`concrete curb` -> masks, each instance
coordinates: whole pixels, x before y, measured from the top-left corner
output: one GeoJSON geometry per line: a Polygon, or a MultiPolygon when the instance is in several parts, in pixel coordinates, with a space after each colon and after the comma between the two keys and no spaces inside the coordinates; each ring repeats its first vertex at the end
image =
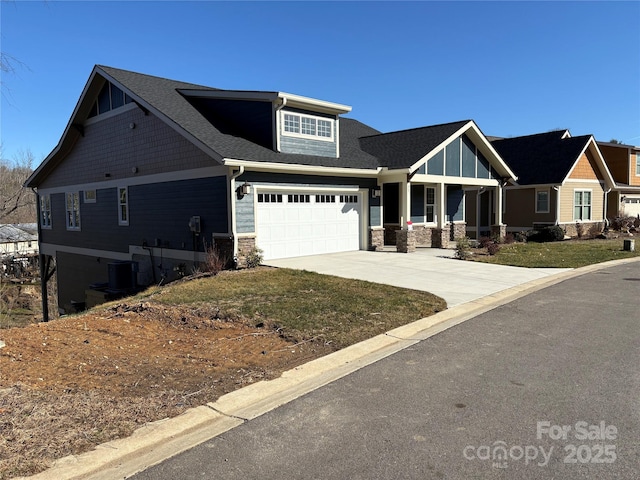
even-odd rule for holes
{"type": "Polygon", "coordinates": [[[34,480],[108,480],[129,477],[272,410],[362,368],[474,317],[524,296],[572,278],[613,266],[640,261],[640,256],[591,265],[529,282],[452,308],[390,331],[315,360],[285,372],[279,378],[256,383],[222,396],[215,402],[191,409],[176,417],[151,423],[135,431],[131,437],[108,442],[78,456],[69,456],[58,460],[46,471],[28,478],[34,480]]]}

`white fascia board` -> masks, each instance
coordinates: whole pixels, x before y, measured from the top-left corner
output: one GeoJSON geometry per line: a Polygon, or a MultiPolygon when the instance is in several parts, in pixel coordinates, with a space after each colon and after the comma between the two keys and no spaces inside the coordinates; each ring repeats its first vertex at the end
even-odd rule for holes
{"type": "Polygon", "coordinates": [[[303,173],[319,175],[334,176],[371,177],[377,177],[381,170],[380,166],[376,169],[359,169],[339,167],[325,167],[296,164],[285,164],[269,162],[257,162],[225,158],[223,164],[230,167],[244,167],[248,170],[253,171],[281,173],[303,173]]]}
{"type": "Polygon", "coordinates": [[[278,98],[285,102],[288,107],[307,109],[337,115],[350,112],[353,108],[351,106],[335,103],[283,92],[278,92],[278,98]]]}
{"type": "Polygon", "coordinates": [[[444,184],[451,185],[495,187],[499,185],[498,179],[489,179],[475,178],[451,176],[426,174],[415,174],[411,180],[411,183],[417,183],[444,184]]]}
{"type": "Polygon", "coordinates": [[[515,184],[504,187],[507,190],[514,190],[531,189],[550,188],[559,187],[563,184],[557,185],[559,184],[528,184],[524,185],[518,184],[515,184]]]}

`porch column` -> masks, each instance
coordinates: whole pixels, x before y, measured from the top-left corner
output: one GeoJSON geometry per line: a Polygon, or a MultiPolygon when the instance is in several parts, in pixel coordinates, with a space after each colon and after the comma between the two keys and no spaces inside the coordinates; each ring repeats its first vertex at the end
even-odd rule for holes
{"type": "Polygon", "coordinates": [[[436,193],[437,199],[437,224],[439,229],[444,229],[446,222],[446,186],[443,184],[438,184],[436,193]]]}
{"type": "Polygon", "coordinates": [[[497,237],[501,241],[503,240],[506,234],[506,225],[503,224],[503,217],[502,213],[503,207],[503,188],[500,184],[496,187],[495,194],[495,215],[494,219],[495,221],[491,228],[492,237],[497,237]]]}
{"type": "Polygon", "coordinates": [[[406,181],[400,182],[400,229],[405,229],[407,225],[407,221],[410,221],[411,218],[410,213],[410,206],[411,202],[410,195],[410,183],[406,181]]]}
{"type": "Polygon", "coordinates": [[[501,226],[503,223],[502,210],[503,212],[503,187],[500,185],[498,185],[495,190],[496,194],[495,217],[494,225],[501,226]]]}

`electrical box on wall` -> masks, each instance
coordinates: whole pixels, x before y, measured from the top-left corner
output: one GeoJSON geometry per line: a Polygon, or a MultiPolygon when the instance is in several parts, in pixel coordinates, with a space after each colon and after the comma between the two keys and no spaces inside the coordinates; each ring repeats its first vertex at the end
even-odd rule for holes
{"type": "Polygon", "coordinates": [[[201,231],[201,221],[200,216],[192,216],[189,221],[189,226],[190,230],[194,233],[200,233],[201,231]]]}

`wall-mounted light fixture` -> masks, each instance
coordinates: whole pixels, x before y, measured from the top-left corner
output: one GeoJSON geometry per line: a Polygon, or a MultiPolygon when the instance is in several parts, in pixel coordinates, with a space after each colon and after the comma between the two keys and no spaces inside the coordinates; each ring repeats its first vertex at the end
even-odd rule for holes
{"type": "Polygon", "coordinates": [[[379,188],[374,188],[372,191],[372,197],[375,198],[379,198],[381,195],[381,189],[379,188]]]}
{"type": "Polygon", "coordinates": [[[240,186],[240,192],[242,195],[246,195],[251,193],[251,186],[249,183],[245,182],[240,186]]]}

